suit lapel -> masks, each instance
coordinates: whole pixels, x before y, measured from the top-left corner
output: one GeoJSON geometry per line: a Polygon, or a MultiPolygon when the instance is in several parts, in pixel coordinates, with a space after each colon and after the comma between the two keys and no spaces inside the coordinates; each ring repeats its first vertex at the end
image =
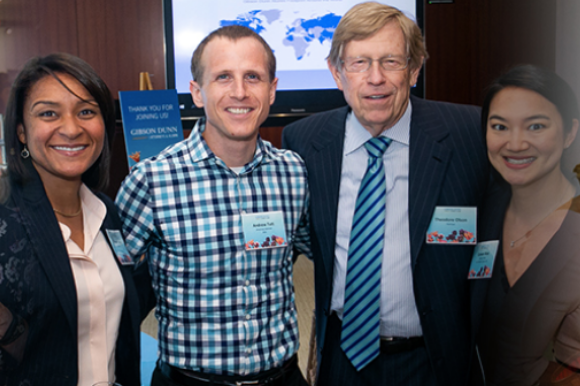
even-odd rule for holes
{"type": "Polygon", "coordinates": [[[452,154],[451,150],[442,144],[448,133],[436,112],[431,110],[422,100],[412,97],[412,113],[410,137],[409,168],[409,219],[412,268],[414,268],[418,256],[425,239],[427,230],[438,199],[440,190],[447,167],[452,154]]]}
{"type": "Polygon", "coordinates": [[[41,181],[34,168],[30,166],[28,170],[33,178],[22,185],[13,184],[14,193],[13,197],[22,214],[23,224],[40,263],[53,290],[63,309],[74,337],[76,336],[77,326],[77,306],[76,289],[68,255],[61,231],[41,181]]]}
{"type": "Polygon", "coordinates": [[[337,214],[343,151],[344,146],[345,122],[349,110],[346,106],[340,110],[339,114],[332,114],[328,122],[321,126],[317,136],[313,138],[311,160],[307,160],[307,164],[312,165],[308,171],[311,175],[309,179],[312,195],[311,200],[312,210],[315,214],[311,220],[320,222],[313,225],[315,229],[319,229],[324,236],[319,238],[324,264],[325,271],[328,282],[332,283],[337,214]]]}
{"type": "MultiPolygon", "coordinates": [[[[470,280],[471,294],[471,312],[473,327],[473,332],[478,332],[483,315],[483,310],[486,303],[496,305],[493,307],[487,307],[487,311],[486,319],[490,325],[497,319],[500,306],[504,300],[509,286],[505,272],[503,257],[503,247],[502,243],[503,225],[505,215],[511,196],[511,191],[509,187],[503,184],[493,184],[486,195],[487,197],[486,204],[479,212],[479,216],[483,216],[478,233],[478,241],[482,242],[484,241],[499,240],[498,250],[495,258],[492,275],[491,279],[482,279],[470,280]]],[[[472,334],[472,338],[476,338],[475,334],[472,334]]]]}

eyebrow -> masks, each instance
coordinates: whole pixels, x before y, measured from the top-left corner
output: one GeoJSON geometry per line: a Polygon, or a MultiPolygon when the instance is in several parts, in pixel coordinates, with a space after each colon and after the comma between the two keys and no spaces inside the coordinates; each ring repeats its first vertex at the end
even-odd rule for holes
{"type": "Polygon", "coordinates": [[[31,106],[31,110],[35,107],[40,104],[53,105],[58,105],[58,103],[57,102],[47,101],[41,101],[43,100],[35,102],[31,106]]]}
{"type": "Polygon", "coordinates": [[[506,119],[500,116],[496,115],[492,115],[488,117],[488,121],[494,119],[504,121],[506,121],[506,119]]]}
{"type": "MultiPolygon", "coordinates": [[[[551,120],[550,119],[548,116],[542,114],[538,114],[538,115],[531,116],[524,119],[525,121],[529,121],[539,119],[551,120]]],[[[490,116],[489,116],[488,120],[496,119],[497,120],[506,121],[508,120],[498,115],[492,115],[490,116]]]]}
{"type": "Polygon", "coordinates": [[[212,72],[209,74],[215,76],[219,75],[228,74],[233,74],[239,71],[242,71],[244,75],[247,74],[263,74],[268,75],[268,71],[263,71],[259,69],[252,68],[242,69],[238,69],[235,68],[231,69],[223,69],[218,71],[212,72]]]}
{"type": "MultiPolygon", "coordinates": [[[[31,110],[35,107],[40,104],[54,106],[58,106],[60,103],[53,101],[49,101],[39,100],[41,101],[37,101],[31,105],[31,110]]],[[[93,99],[89,100],[85,100],[79,99],[79,100],[76,105],[85,104],[98,105],[96,101],[93,99]]]]}
{"type": "Polygon", "coordinates": [[[545,115],[539,114],[537,115],[531,116],[525,119],[526,121],[540,119],[550,120],[550,117],[549,117],[545,115]]]}

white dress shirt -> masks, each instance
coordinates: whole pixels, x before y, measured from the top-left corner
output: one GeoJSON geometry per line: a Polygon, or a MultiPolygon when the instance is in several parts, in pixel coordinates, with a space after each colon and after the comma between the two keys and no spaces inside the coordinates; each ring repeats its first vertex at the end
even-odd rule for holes
{"type": "MultiPolygon", "coordinates": [[[[422,336],[422,331],[414,296],[409,233],[408,202],[410,124],[412,108],[410,100],[408,107],[399,121],[393,127],[380,134],[393,140],[383,157],[386,180],[386,219],[381,278],[380,332],[383,337],[401,337],[422,336]]],[[[363,145],[373,137],[360,123],[351,111],[347,118],[340,184],[335,251],[335,260],[333,276],[333,290],[331,307],[342,320],[349,242],[357,194],[368,163],[368,154],[363,145]]]]}
{"type": "Polygon", "coordinates": [[[84,238],[84,245],[82,250],[70,237],[71,231],[69,227],[60,223],[61,231],[66,244],[76,285],[78,309],[78,336],[79,386],[92,385],[98,382],[108,381],[115,382],[115,351],[124,297],[124,285],[122,277],[114,256],[100,228],[106,215],[106,205],[83,184],[80,191],[83,214],[84,238]]]}

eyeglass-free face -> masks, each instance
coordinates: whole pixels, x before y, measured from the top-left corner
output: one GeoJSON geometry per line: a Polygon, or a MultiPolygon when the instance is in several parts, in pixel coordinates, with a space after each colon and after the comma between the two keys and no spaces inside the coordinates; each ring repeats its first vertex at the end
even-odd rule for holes
{"type": "Polygon", "coordinates": [[[82,174],[94,164],[100,155],[104,146],[105,126],[101,112],[93,97],[80,82],[68,74],[56,73],[62,84],[53,77],[48,75],[38,81],[32,88],[25,101],[23,113],[24,124],[18,126],[18,135],[21,142],[27,145],[34,166],[38,172],[44,184],[59,184],[63,181],[80,181],[82,174]]]}
{"type": "Polygon", "coordinates": [[[227,146],[243,142],[255,142],[261,125],[267,117],[270,105],[274,103],[277,79],[269,80],[267,56],[263,46],[253,37],[244,37],[235,41],[222,37],[218,37],[209,42],[202,55],[202,61],[204,70],[202,82],[191,81],[190,88],[194,103],[199,107],[203,107],[207,118],[206,129],[203,134],[204,138],[214,153],[220,156],[227,151],[227,146]]]}
{"type": "Polygon", "coordinates": [[[564,177],[560,168],[561,159],[564,149],[568,148],[574,140],[578,129],[578,121],[574,119],[571,131],[565,131],[561,115],[555,105],[538,93],[527,89],[515,87],[507,87],[497,93],[491,102],[490,107],[486,132],[486,138],[488,150],[488,156],[492,165],[512,187],[544,186],[548,184],[556,185],[564,177]]]}
{"type": "Polygon", "coordinates": [[[344,67],[338,68],[329,63],[329,67],[339,89],[343,91],[346,100],[361,124],[374,136],[391,127],[401,118],[407,108],[410,92],[410,87],[416,83],[420,68],[412,69],[407,66],[403,69],[398,71],[386,71],[384,67],[386,58],[405,58],[405,63],[408,56],[406,42],[400,26],[395,22],[390,22],[373,35],[363,40],[354,40],[347,43],[344,48],[343,53],[345,64],[351,58],[373,58],[367,62],[363,60],[358,63],[361,69],[368,65],[368,70],[361,72],[349,72],[344,67]]]}

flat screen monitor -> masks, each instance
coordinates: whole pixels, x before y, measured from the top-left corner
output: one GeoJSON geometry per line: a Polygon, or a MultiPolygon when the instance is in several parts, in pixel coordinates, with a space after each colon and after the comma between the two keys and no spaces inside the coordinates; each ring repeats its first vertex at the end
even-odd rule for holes
{"type": "MultiPolygon", "coordinates": [[[[234,24],[247,26],[262,36],[273,50],[277,60],[278,87],[275,102],[270,111],[270,117],[299,117],[345,105],[342,93],[337,89],[326,62],[334,30],[343,15],[360,0],[164,0],[165,43],[166,57],[166,87],[177,89],[183,117],[198,117],[203,115],[203,110],[194,107],[189,90],[189,83],[192,78],[190,70],[191,55],[202,39],[212,31],[223,26],[234,24]]],[[[379,0],[381,2],[398,8],[423,27],[423,0],[379,0]]],[[[412,93],[423,97],[424,89],[422,75],[412,93]]]]}

